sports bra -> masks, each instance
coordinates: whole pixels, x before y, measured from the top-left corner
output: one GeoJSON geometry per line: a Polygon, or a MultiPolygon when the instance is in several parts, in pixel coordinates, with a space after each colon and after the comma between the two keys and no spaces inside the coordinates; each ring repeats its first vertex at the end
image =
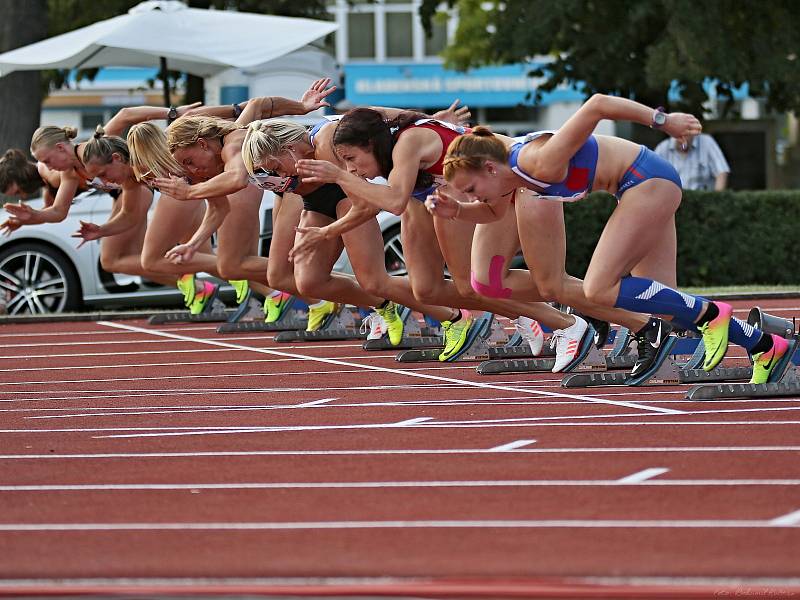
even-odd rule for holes
{"type": "Polygon", "coordinates": [[[469,133],[472,129],[432,119],[421,119],[407,126],[400,130],[395,134],[396,138],[413,128],[424,128],[432,130],[439,135],[443,145],[441,154],[436,162],[432,165],[422,170],[433,175],[443,176],[443,162],[449,146],[453,139],[461,135],[469,133]]]}
{"type": "Polygon", "coordinates": [[[538,196],[566,202],[576,201],[586,197],[591,190],[596,170],[598,155],[598,145],[596,139],[592,134],[570,160],[566,177],[562,181],[555,183],[545,182],[537,179],[526,173],[518,164],[519,153],[526,144],[544,135],[556,133],[550,129],[531,133],[515,140],[519,140],[509,150],[508,164],[515,173],[530,183],[541,189],[538,196]]]}
{"type": "Polygon", "coordinates": [[[342,115],[333,115],[331,116],[327,116],[313,126],[309,131],[309,142],[312,147],[316,148],[315,143],[315,137],[319,132],[322,128],[331,123],[339,121],[342,117],[342,115]]]}

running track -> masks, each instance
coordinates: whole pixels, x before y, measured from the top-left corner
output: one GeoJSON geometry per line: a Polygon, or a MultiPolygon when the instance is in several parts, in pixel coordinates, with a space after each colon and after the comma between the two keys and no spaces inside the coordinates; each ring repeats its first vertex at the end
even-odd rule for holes
{"type": "MultiPolygon", "coordinates": [[[[473,363],[399,365],[391,352],[364,353],[359,342],[276,344],[268,334],[217,335],[214,323],[150,326],[140,321],[2,325],[0,334],[0,594],[109,591],[147,593],[232,591],[295,594],[417,594],[429,597],[702,597],[715,592],[731,595],[800,594],[800,398],[688,403],[677,387],[562,389],[554,374],[476,375],[473,363]]],[[[800,315],[800,298],[759,302],[781,316],[800,315]]],[[[744,364],[733,350],[724,365],[744,364]]],[[[750,303],[736,303],[744,319],[750,303]]]]}

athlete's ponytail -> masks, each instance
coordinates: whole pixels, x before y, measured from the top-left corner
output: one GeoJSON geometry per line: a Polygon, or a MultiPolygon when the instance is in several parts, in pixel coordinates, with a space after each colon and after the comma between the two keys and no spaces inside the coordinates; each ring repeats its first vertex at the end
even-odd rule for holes
{"type": "Polygon", "coordinates": [[[169,151],[165,135],[161,129],[151,123],[146,122],[137,124],[131,127],[127,136],[127,144],[129,149],[130,163],[137,180],[147,179],[159,177],[165,178],[171,175],[182,176],[184,172],[182,167],[175,159],[169,151]]]}
{"type": "Polygon", "coordinates": [[[504,143],[492,133],[487,126],[476,126],[470,133],[455,138],[450,144],[443,162],[443,173],[446,180],[451,181],[457,172],[464,170],[475,171],[481,169],[489,159],[502,164],[508,160],[508,151],[504,143]]]}
{"type": "Polygon", "coordinates": [[[242,144],[241,156],[248,173],[252,176],[255,170],[255,165],[263,163],[266,158],[277,156],[286,150],[287,146],[296,141],[303,139],[307,132],[306,128],[298,122],[287,119],[273,118],[274,119],[258,120],[253,122],[248,126],[246,134],[242,144]]]}
{"type": "Polygon", "coordinates": [[[87,163],[95,161],[105,164],[112,162],[113,154],[119,154],[126,164],[130,162],[130,153],[126,142],[121,137],[115,136],[106,136],[102,126],[98,125],[92,138],[83,145],[83,162],[87,163]]]}

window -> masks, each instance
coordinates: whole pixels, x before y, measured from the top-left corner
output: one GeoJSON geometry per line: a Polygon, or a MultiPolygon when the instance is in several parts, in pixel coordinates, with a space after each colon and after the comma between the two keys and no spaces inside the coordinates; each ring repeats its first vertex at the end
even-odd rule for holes
{"type": "Polygon", "coordinates": [[[432,23],[432,33],[431,37],[425,37],[425,56],[437,56],[443,51],[447,44],[447,27],[445,23],[439,23],[437,19],[434,19],[432,23]]]}
{"type": "Polygon", "coordinates": [[[351,13],[347,15],[348,23],[348,53],[350,58],[374,58],[375,54],[375,42],[374,19],[373,13],[351,13]]]}
{"type": "Polygon", "coordinates": [[[403,58],[409,58],[413,56],[412,37],[412,14],[403,12],[396,13],[392,12],[385,15],[386,21],[386,56],[392,58],[402,57],[403,58]]]}
{"type": "Polygon", "coordinates": [[[102,125],[105,121],[105,115],[101,112],[87,112],[81,114],[81,130],[90,130],[94,131],[98,125],[102,125]]]}

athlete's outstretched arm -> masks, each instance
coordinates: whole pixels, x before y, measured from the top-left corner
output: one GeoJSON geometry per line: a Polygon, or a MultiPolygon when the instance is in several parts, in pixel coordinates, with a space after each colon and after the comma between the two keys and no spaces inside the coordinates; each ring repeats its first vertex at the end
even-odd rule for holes
{"type": "Polygon", "coordinates": [[[236,120],[237,125],[246,125],[256,120],[289,115],[303,115],[320,108],[331,105],[324,99],[336,90],[336,86],[330,86],[331,78],[324,78],[315,81],[303,95],[299,101],[289,99],[281,97],[261,97],[250,100],[236,120]]]}
{"type": "MultiPolygon", "coordinates": [[[[121,136],[127,128],[135,124],[147,121],[161,119],[167,120],[170,109],[165,107],[145,106],[139,106],[137,107],[126,107],[119,110],[104,126],[106,135],[112,135],[121,136]]],[[[185,115],[191,110],[201,106],[200,101],[192,104],[177,107],[177,111],[178,117],[185,115]]]]}
{"type": "Polygon", "coordinates": [[[15,219],[26,225],[61,222],[65,219],[79,186],[79,180],[77,174],[73,171],[64,171],[61,176],[59,187],[52,204],[39,210],[33,209],[29,205],[21,203],[7,203],[3,206],[15,219]]]}

